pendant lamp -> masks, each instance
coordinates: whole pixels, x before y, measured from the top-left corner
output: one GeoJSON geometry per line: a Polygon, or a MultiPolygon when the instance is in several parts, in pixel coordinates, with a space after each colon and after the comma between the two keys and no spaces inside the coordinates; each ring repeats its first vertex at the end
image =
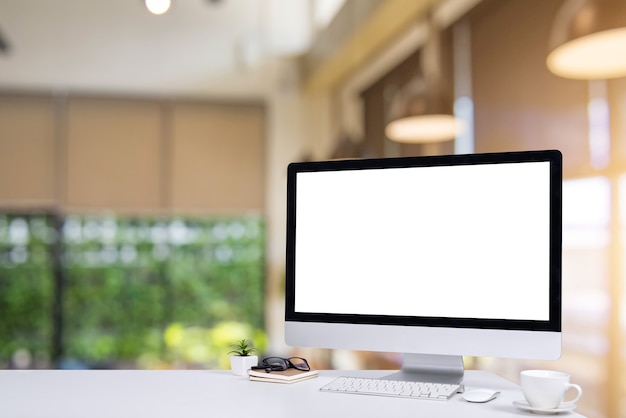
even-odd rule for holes
{"type": "Polygon", "coordinates": [[[386,127],[385,132],[388,138],[397,142],[408,143],[429,143],[442,142],[454,139],[460,133],[462,124],[451,113],[452,106],[443,96],[432,89],[429,90],[424,80],[417,76],[397,93],[390,106],[390,115],[395,116],[386,127]]]}
{"type": "Polygon", "coordinates": [[[392,99],[389,108],[389,121],[384,132],[388,138],[397,142],[410,143],[430,143],[448,141],[454,139],[463,129],[463,123],[452,114],[453,109],[451,95],[444,90],[443,67],[441,56],[441,43],[439,30],[435,26],[432,16],[427,20],[428,28],[427,39],[420,56],[420,73],[398,91],[392,99]]]}
{"type": "Polygon", "coordinates": [[[607,79],[626,76],[626,0],[566,0],[557,13],[553,27],[550,42],[550,51],[546,62],[549,69],[555,74],[562,77],[576,79],[607,79]]]}
{"type": "Polygon", "coordinates": [[[152,14],[157,15],[161,15],[167,12],[171,5],[171,0],[145,0],[146,7],[152,14]]]}

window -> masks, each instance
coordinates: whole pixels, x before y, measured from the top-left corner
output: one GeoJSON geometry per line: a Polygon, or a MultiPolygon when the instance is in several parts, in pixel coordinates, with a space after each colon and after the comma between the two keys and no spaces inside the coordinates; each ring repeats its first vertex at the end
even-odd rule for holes
{"type": "Polygon", "coordinates": [[[251,338],[262,348],[265,339],[263,315],[264,295],[264,222],[258,217],[201,218],[125,218],[112,215],[96,216],[69,215],[59,220],[51,213],[17,214],[0,214],[0,314],[4,319],[0,325],[0,340],[8,342],[0,347],[0,366],[28,368],[149,368],[228,367],[228,347],[236,338],[251,338]]]}

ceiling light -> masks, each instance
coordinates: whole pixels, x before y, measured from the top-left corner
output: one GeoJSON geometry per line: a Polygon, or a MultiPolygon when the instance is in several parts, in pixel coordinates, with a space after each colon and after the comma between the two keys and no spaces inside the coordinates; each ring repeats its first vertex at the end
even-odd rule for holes
{"type": "Polygon", "coordinates": [[[556,16],[550,41],[551,49],[546,62],[549,69],[555,74],[563,77],[577,79],[605,79],[626,76],[626,18],[626,0],[568,0],[563,5],[556,16]]]}
{"type": "Polygon", "coordinates": [[[452,105],[451,94],[444,89],[440,34],[433,21],[431,16],[428,21],[429,34],[425,44],[420,53],[420,73],[394,95],[389,105],[389,122],[385,129],[386,136],[392,140],[405,143],[428,143],[448,141],[456,138],[464,130],[464,124],[452,114],[452,105]]]}
{"type": "Polygon", "coordinates": [[[462,122],[452,115],[444,114],[434,114],[432,115],[424,115],[410,116],[393,121],[387,125],[385,132],[387,137],[398,142],[411,143],[426,143],[447,141],[456,138],[463,130],[463,126],[462,122]]]}
{"type": "Polygon", "coordinates": [[[166,13],[169,9],[171,5],[171,0],[145,0],[145,4],[147,8],[152,14],[159,15],[166,13]]]}

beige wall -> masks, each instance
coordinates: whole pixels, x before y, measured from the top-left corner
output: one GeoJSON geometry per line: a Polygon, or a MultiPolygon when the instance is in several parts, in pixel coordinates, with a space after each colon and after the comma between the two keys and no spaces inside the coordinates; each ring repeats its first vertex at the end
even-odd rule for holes
{"type": "Polygon", "coordinates": [[[55,180],[59,175],[57,164],[57,145],[56,140],[57,134],[55,110],[52,97],[0,97],[0,205],[50,205],[55,203],[58,195],[57,184],[55,180]]]}

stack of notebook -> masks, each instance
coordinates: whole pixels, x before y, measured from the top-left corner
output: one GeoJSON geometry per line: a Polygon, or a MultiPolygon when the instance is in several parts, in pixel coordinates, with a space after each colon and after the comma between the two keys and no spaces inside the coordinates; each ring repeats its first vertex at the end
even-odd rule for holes
{"type": "Polygon", "coordinates": [[[317,370],[302,371],[292,368],[282,371],[273,371],[267,372],[262,369],[253,370],[253,369],[248,371],[250,380],[255,381],[289,384],[316,377],[318,374],[317,370]]]}

